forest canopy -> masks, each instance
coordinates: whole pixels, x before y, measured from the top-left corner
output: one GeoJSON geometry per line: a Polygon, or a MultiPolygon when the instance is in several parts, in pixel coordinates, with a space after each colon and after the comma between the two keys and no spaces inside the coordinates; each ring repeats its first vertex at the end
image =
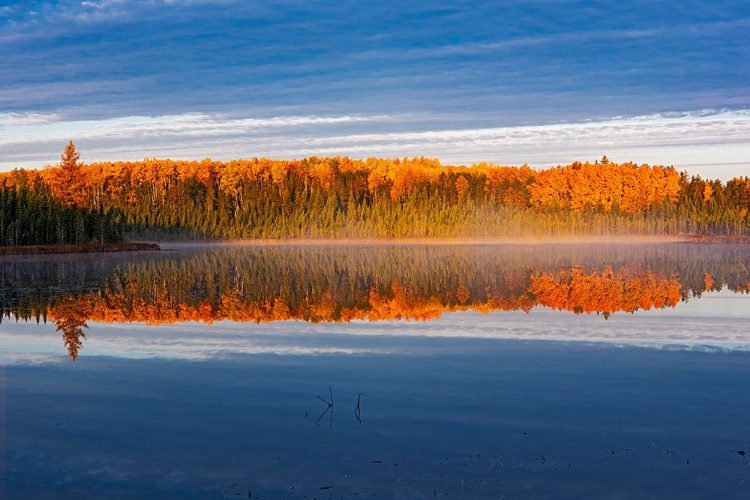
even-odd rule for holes
{"type": "Polygon", "coordinates": [[[481,163],[470,166],[442,165],[438,160],[423,157],[351,159],[347,157],[311,157],[299,160],[247,159],[229,161],[148,159],[142,161],[81,163],[72,142],[67,145],[60,164],[37,170],[16,170],[0,173],[0,245],[34,244],[43,239],[52,243],[98,238],[118,239],[123,234],[137,238],[336,238],[369,237],[535,237],[575,235],[711,233],[718,234],[745,234],[748,230],[750,202],[750,179],[743,177],[724,183],[677,172],[674,167],[613,163],[606,159],[536,170],[525,165],[517,167],[481,163]]]}

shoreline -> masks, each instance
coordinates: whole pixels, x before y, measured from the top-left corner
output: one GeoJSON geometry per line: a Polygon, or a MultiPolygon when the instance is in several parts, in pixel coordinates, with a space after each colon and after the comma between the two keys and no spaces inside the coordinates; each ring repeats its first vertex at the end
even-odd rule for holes
{"type": "Polygon", "coordinates": [[[603,244],[626,245],[686,243],[715,244],[750,244],[750,236],[727,236],[683,234],[681,235],[628,235],[606,236],[574,236],[535,238],[484,238],[476,237],[454,238],[333,238],[329,239],[317,238],[248,239],[228,240],[205,240],[161,241],[157,242],[163,250],[174,250],[206,246],[351,246],[460,246],[527,245],[532,246],[554,244],[574,245],[579,244],[603,244]]]}
{"type": "Polygon", "coordinates": [[[124,242],[119,243],[72,245],[36,245],[20,246],[0,247],[0,256],[27,255],[73,254],[92,253],[133,252],[152,251],[160,251],[161,249],[157,243],[135,242],[124,242]]]}

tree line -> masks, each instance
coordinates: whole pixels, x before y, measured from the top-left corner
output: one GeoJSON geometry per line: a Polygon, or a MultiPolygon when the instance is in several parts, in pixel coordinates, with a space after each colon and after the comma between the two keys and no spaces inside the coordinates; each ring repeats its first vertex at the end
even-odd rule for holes
{"type": "Polygon", "coordinates": [[[34,198],[20,209],[9,210],[3,229],[3,244],[30,244],[33,233],[51,243],[94,237],[103,224],[115,239],[123,233],[136,238],[336,238],[371,237],[536,237],[570,235],[710,233],[719,234],[746,234],[750,223],[750,179],[744,176],[725,183],[679,173],[672,167],[612,163],[605,157],[595,163],[579,162],[538,171],[527,166],[511,167],[481,163],[470,166],[445,166],[430,158],[378,159],[355,160],[346,157],[308,158],[300,160],[277,160],[258,158],[225,162],[145,159],[137,162],[103,162],[82,164],[73,145],[69,142],[60,164],[39,170],[16,170],[0,175],[0,188],[5,199],[34,198]],[[45,229],[23,235],[19,228],[28,226],[28,214],[45,209],[55,222],[45,222],[45,229]],[[63,229],[61,220],[74,221],[63,229]],[[66,209],[75,211],[63,218],[66,209]]]}

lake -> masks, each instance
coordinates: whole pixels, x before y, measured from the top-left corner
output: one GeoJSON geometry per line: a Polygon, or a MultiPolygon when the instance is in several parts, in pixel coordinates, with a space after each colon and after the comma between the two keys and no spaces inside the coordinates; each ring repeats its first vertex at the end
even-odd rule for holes
{"type": "Polygon", "coordinates": [[[750,486],[750,248],[746,246],[673,243],[631,244],[541,244],[176,246],[158,253],[0,258],[0,499],[112,498],[409,499],[749,498],[750,486]]]}

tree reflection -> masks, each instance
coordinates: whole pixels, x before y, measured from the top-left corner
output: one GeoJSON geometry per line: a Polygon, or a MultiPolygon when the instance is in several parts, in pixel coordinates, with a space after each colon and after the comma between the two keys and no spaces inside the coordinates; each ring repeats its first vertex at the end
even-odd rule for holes
{"type": "Polygon", "coordinates": [[[363,248],[305,247],[258,247],[222,249],[124,261],[95,276],[71,276],[71,270],[28,266],[20,270],[7,263],[0,264],[0,306],[4,315],[25,319],[52,319],[71,358],[76,359],[86,337],[83,331],[89,321],[118,323],[139,322],[151,325],[190,321],[210,322],[225,320],[256,323],[286,320],[333,322],[396,320],[429,320],[454,311],[528,311],[540,306],[582,314],[601,314],[606,318],[615,313],[664,308],[723,287],[745,294],[750,287],[750,252],[742,247],[702,247],[698,245],[661,246],[649,247],[481,247],[455,247],[427,246],[363,248]],[[18,286],[21,280],[37,283],[34,288],[18,286]],[[39,293],[43,283],[49,293],[39,293]]]}
{"type": "Polygon", "coordinates": [[[87,338],[81,328],[87,328],[87,323],[73,318],[55,319],[56,331],[62,332],[63,343],[70,358],[74,361],[77,359],[80,350],[83,346],[83,339],[87,338]]]}
{"type": "Polygon", "coordinates": [[[55,325],[57,332],[61,332],[64,345],[71,360],[74,361],[77,359],[79,352],[83,347],[83,340],[87,338],[82,328],[88,328],[87,321],[92,315],[90,307],[91,303],[90,297],[84,297],[76,298],[70,297],[57,304],[53,309],[52,320],[55,325]]]}

